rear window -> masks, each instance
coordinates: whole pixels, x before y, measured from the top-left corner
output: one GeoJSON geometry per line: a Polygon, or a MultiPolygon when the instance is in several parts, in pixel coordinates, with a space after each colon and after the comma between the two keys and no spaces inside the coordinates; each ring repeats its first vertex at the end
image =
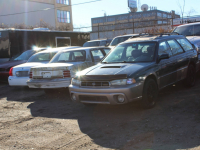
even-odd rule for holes
{"type": "Polygon", "coordinates": [[[37,62],[50,61],[52,58],[56,53],[57,52],[53,52],[51,53],[39,53],[32,56],[30,58],[28,61],[29,62],[37,62]]]}
{"type": "Polygon", "coordinates": [[[100,41],[96,41],[92,42],[88,42],[84,43],[83,47],[88,47],[99,46],[100,45],[100,41]]]}
{"type": "Polygon", "coordinates": [[[56,54],[54,58],[52,59],[50,63],[57,63],[62,62],[60,63],[65,62],[74,62],[85,61],[86,57],[86,53],[85,50],[80,50],[82,51],[67,51],[56,54]]]}

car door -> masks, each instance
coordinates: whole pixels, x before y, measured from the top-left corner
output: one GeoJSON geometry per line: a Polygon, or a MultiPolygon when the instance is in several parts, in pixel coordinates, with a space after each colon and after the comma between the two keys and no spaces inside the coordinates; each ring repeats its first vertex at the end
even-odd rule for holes
{"type": "Polygon", "coordinates": [[[159,43],[158,56],[161,56],[163,54],[169,54],[169,59],[164,59],[160,60],[159,64],[158,64],[160,69],[159,69],[158,73],[159,79],[158,77],[160,84],[160,88],[162,88],[168,85],[174,83],[176,79],[175,80],[176,72],[176,66],[175,68],[176,62],[176,57],[172,55],[172,52],[169,46],[166,42],[166,41],[159,43]]]}
{"type": "Polygon", "coordinates": [[[175,78],[175,82],[181,80],[182,78],[182,74],[185,74],[186,68],[187,70],[187,65],[189,60],[188,60],[186,55],[184,51],[180,45],[178,44],[176,40],[168,40],[167,42],[169,45],[172,51],[173,56],[176,57],[177,61],[176,65],[174,66],[176,69],[176,73],[174,77],[175,78]]]}
{"type": "Polygon", "coordinates": [[[177,41],[181,46],[184,50],[184,53],[178,55],[177,58],[179,64],[178,73],[179,78],[183,79],[186,78],[188,65],[190,61],[190,57],[191,58],[196,54],[197,54],[196,50],[194,50],[193,46],[185,39],[177,39],[177,41]]]}

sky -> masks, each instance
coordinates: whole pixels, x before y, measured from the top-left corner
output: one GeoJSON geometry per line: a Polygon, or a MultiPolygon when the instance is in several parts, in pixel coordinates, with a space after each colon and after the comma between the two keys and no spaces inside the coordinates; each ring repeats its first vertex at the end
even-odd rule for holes
{"type": "MultiPolygon", "coordinates": [[[[114,15],[128,13],[129,10],[128,5],[128,0],[102,0],[90,3],[81,4],[82,3],[87,2],[94,1],[96,0],[72,0],[72,10],[73,22],[74,28],[80,28],[80,27],[83,29],[77,29],[73,31],[91,31],[91,28],[83,28],[81,27],[86,27],[91,26],[91,18],[100,17],[104,16],[104,12],[107,16],[114,15]],[[75,4],[79,4],[81,5],[77,5],[75,4]]],[[[144,4],[148,4],[146,5],[157,7],[158,10],[166,11],[170,12],[171,10],[175,10],[176,13],[181,14],[181,11],[179,7],[178,2],[183,6],[183,2],[184,0],[140,0],[141,5],[144,4]]],[[[188,16],[188,14],[192,9],[196,11],[195,12],[190,14],[191,16],[196,15],[200,15],[200,10],[199,8],[200,4],[200,0],[185,0],[185,10],[184,16],[188,16]]],[[[140,8],[139,11],[141,11],[140,8]]]]}

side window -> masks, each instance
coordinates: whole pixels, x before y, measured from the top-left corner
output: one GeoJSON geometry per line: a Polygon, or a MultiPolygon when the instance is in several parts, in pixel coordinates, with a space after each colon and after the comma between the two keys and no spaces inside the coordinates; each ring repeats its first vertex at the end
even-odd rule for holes
{"type": "Polygon", "coordinates": [[[106,54],[107,55],[110,51],[110,49],[104,49],[104,51],[106,54]]]}
{"type": "Polygon", "coordinates": [[[64,61],[69,60],[69,56],[70,54],[71,53],[68,52],[60,54],[59,59],[58,57],[58,61],[64,61]]]}
{"type": "Polygon", "coordinates": [[[80,51],[76,52],[73,52],[72,59],[72,60],[79,61],[84,61],[85,59],[85,51],[80,51]]]}
{"type": "Polygon", "coordinates": [[[94,60],[96,62],[100,61],[104,56],[102,52],[100,51],[102,50],[92,50],[91,53],[94,60]]]}
{"type": "Polygon", "coordinates": [[[185,52],[183,50],[178,43],[177,44],[174,40],[170,40],[168,41],[167,41],[172,51],[172,54],[174,55],[185,52]]]}
{"type": "Polygon", "coordinates": [[[163,54],[169,54],[170,57],[172,54],[172,52],[169,47],[166,43],[167,42],[161,42],[159,45],[158,55],[161,56],[163,54]]]}
{"type": "Polygon", "coordinates": [[[185,39],[177,39],[177,40],[186,52],[187,51],[188,51],[193,49],[192,45],[185,39]]]}

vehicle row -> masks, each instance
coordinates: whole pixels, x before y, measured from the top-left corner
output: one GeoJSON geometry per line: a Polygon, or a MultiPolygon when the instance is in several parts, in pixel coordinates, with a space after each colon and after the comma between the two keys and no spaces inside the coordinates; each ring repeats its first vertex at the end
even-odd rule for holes
{"type": "Polygon", "coordinates": [[[151,108],[155,106],[159,91],[164,88],[179,81],[183,81],[187,87],[195,86],[196,73],[200,68],[198,50],[184,35],[166,35],[162,34],[157,36],[147,35],[139,35],[130,37],[129,39],[119,44],[111,50],[107,47],[68,47],[57,49],[45,50],[33,55],[29,58],[28,62],[14,67],[10,69],[9,84],[12,86],[26,85],[32,88],[39,88],[43,89],[48,93],[57,88],[69,88],[71,99],[75,102],[82,103],[86,105],[97,104],[102,104],[117,105],[124,104],[135,101],[140,101],[144,108],[151,108]]]}
{"type": "Polygon", "coordinates": [[[47,50],[44,50],[35,54],[30,57],[26,63],[12,67],[9,72],[9,76],[8,81],[10,86],[28,86],[31,88],[41,88],[45,89],[52,88],[57,88],[68,87],[70,83],[72,77],[74,77],[77,71],[80,71],[93,65],[99,62],[110,50],[110,48],[102,47],[88,47],[90,48],[84,47],[64,47],[60,48],[55,48],[47,50]]]}

